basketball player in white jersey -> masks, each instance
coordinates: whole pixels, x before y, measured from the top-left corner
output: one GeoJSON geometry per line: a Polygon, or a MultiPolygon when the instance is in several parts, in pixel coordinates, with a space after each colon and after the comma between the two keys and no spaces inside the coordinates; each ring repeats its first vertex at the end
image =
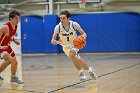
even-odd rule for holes
{"type": "Polygon", "coordinates": [[[69,11],[62,11],[60,14],[60,20],[61,22],[57,25],[56,26],[54,30],[54,33],[52,37],[51,43],[55,45],[58,44],[62,45],[63,50],[68,57],[72,60],[76,68],[78,69],[79,73],[80,80],[84,80],[87,79],[87,78],[82,69],[82,68],[88,71],[91,77],[92,77],[95,81],[97,77],[95,73],[94,74],[94,70],[93,68],[88,66],[84,61],[77,53],[79,50],[80,49],[75,48],[73,44],[73,40],[77,35],[76,36],[76,31],[79,31],[84,38],[86,39],[87,35],[86,34],[83,30],[78,23],[70,20],[70,15],[69,11]],[[59,36],[59,40],[56,40],[57,36],[59,36]]]}

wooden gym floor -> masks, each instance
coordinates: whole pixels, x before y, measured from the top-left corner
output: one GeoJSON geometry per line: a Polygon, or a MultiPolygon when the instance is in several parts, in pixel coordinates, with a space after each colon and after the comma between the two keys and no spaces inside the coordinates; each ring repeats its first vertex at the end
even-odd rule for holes
{"type": "Polygon", "coordinates": [[[78,72],[71,61],[67,58],[64,54],[54,55],[24,56],[17,56],[17,58],[19,62],[17,74],[19,75],[19,77],[25,81],[25,83],[21,85],[15,84],[9,82],[10,76],[10,65],[2,74],[5,80],[0,82],[0,93],[140,93],[140,53],[119,53],[99,54],[95,53],[87,54],[84,53],[79,55],[85,60],[88,65],[93,66],[98,77],[96,81],[91,79],[89,75],[86,70],[85,72],[88,78],[87,80],[83,82],[79,81],[78,72]]]}

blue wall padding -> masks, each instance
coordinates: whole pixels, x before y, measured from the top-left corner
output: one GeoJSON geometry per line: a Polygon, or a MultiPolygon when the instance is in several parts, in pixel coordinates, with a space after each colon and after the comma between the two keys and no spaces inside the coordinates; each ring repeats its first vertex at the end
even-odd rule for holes
{"type": "MultiPolygon", "coordinates": [[[[140,52],[140,15],[136,13],[95,13],[93,14],[73,14],[70,19],[79,23],[84,30],[87,34],[87,44],[85,48],[80,50],[80,52],[140,52]]],[[[56,46],[51,44],[50,42],[54,29],[55,25],[59,23],[59,19],[57,15],[47,15],[45,16],[44,17],[44,21],[35,22],[33,21],[34,17],[33,15],[33,18],[29,17],[32,19],[32,22],[29,24],[36,23],[36,26],[37,25],[44,24],[43,25],[44,27],[41,26],[40,30],[41,29],[43,30],[43,34],[45,34],[41,37],[37,37],[44,41],[43,42],[42,44],[43,50],[39,46],[37,50],[40,50],[40,52],[44,53],[61,53],[63,52],[60,46],[56,46]]],[[[22,25],[22,30],[24,29],[29,31],[31,30],[35,30],[40,28],[36,27],[32,29],[32,26],[30,25],[28,26],[22,23],[22,21],[20,22],[24,25],[22,25]]],[[[28,52],[32,51],[34,52],[34,50],[31,46],[30,51],[29,51],[29,47],[25,47],[23,44],[22,49],[24,54],[24,51],[28,52]]],[[[25,31],[22,31],[22,35],[24,32],[25,31]]]]}
{"type": "Polygon", "coordinates": [[[140,34],[138,34],[140,31],[140,16],[139,14],[129,13],[105,13],[103,14],[77,14],[72,16],[71,19],[77,21],[85,31],[87,34],[88,35],[87,40],[87,46],[83,49],[79,51],[84,52],[121,52],[121,51],[125,52],[134,51],[140,51],[140,43],[138,42],[140,39],[140,34]]]}
{"type": "Polygon", "coordinates": [[[44,32],[45,38],[44,37],[45,42],[44,45],[45,43],[45,50],[43,50],[47,53],[57,53],[59,49],[58,47],[60,47],[56,45],[52,45],[51,42],[52,34],[53,36],[55,26],[59,23],[58,16],[56,15],[48,15],[44,16],[44,28],[45,34],[44,32]]]}
{"type": "Polygon", "coordinates": [[[21,35],[22,49],[22,53],[44,53],[44,44],[41,42],[43,41],[45,37],[43,32],[44,32],[43,20],[42,20],[43,18],[39,16],[21,16],[21,35]],[[27,20],[27,21],[24,20],[28,19],[27,20]],[[26,38],[25,36],[26,34],[26,38]]]}

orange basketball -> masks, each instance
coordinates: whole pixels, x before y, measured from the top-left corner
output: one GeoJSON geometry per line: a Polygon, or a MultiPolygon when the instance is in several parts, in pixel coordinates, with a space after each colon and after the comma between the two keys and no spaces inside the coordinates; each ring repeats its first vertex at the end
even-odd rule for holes
{"type": "Polygon", "coordinates": [[[86,45],[86,39],[82,36],[78,36],[73,40],[73,44],[75,48],[81,49],[85,47],[86,45]]]}

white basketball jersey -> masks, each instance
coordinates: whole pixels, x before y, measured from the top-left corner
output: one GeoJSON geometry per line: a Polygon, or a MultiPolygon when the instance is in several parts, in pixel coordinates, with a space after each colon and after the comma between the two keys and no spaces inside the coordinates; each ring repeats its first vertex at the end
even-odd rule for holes
{"type": "Polygon", "coordinates": [[[60,22],[59,25],[59,36],[62,43],[63,48],[64,47],[68,47],[73,46],[73,40],[77,35],[75,30],[73,26],[73,21],[69,21],[69,28],[66,32],[66,30],[60,22]]]}

